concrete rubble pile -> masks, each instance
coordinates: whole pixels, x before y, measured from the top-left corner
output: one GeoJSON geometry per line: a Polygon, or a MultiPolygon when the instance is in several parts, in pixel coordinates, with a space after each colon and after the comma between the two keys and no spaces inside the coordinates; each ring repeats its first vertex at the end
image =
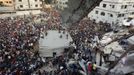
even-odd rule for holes
{"type": "Polygon", "coordinates": [[[111,74],[115,75],[119,75],[132,74],[134,71],[134,48],[132,48],[128,49],[129,46],[133,46],[134,44],[134,33],[131,33],[132,30],[133,32],[133,26],[131,27],[128,28],[128,27],[123,28],[116,32],[112,32],[114,31],[104,34],[104,35],[102,39],[101,41],[100,39],[100,44],[102,45],[102,49],[101,49],[103,52],[103,56],[101,62],[103,63],[100,67],[99,65],[100,71],[104,71],[104,69],[106,73],[109,67],[109,65],[111,65],[120,58],[122,59],[116,64],[116,66],[112,69],[110,70],[111,74]],[[129,50],[127,54],[126,52],[126,56],[125,54],[124,57],[121,58],[121,56],[128,50],[129,50]]]}

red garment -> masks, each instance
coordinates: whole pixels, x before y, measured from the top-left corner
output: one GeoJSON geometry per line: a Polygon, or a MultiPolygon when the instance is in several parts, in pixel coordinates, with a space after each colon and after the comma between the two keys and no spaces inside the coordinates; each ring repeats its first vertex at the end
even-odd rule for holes
{"type": "Polygon", "coordinates": [[[20,75],[20,70],[17,70],[16,73],[16,75],[20,75]]]}
{"type": "Polygon", "coordinates": [[[92,70],[92,64],[88,64],[88,71],[91,72],[92,70]]]}

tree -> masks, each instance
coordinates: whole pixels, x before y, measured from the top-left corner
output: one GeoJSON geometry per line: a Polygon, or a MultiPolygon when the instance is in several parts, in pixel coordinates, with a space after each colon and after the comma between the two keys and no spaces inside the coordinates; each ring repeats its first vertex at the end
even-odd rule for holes
{"type": "Polygon", "coordinates": [[[90,11],[91,12],[97,5],[98,7],[99,3],[103,0],[68,0],[68,4],[67,2],[68,7],[66,8],[62,11],[61,10],[61,15],[63,22],[63,24],[71,25],[75,23],[77,23],[82,19],[88,15],[90,11]]]}

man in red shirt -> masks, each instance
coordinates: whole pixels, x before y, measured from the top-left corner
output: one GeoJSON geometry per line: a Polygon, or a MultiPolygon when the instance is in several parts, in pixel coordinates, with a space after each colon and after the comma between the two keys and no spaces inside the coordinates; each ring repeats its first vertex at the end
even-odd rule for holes
{"type": "Polygon", "coordinates": [[[90,75],[92,70],[92,63],[90,62],[87,63],[88,67],[88,75],[90,75]]]}

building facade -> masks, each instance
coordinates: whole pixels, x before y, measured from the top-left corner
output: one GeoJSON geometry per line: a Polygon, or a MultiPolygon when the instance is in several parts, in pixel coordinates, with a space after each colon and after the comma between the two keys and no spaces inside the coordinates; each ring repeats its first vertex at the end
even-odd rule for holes
{"type": "Polygon", "coordinates": [[[13,6],[13,0],[0,0],[0,3],[4,6],[13,6]]]}
{"type": "Polygon", "coordinates": [[[100,21],[109,23],[113,25],[121,25],[122,21],[126,18],[131,15],[134,15],[134,0],[103,0],[100,4],[100,5],[96,7],[93,11],[88,14],[88,17],[90,17],[90,19],[94,19],[96,22],[100,22],[100,21]]]}
{"type": "Polygon", "coordinates": [[[42,7],[42,0],[16,0],[15,3],[15,9],[18,10],[28,10],[41,9],[42,7]]]}

